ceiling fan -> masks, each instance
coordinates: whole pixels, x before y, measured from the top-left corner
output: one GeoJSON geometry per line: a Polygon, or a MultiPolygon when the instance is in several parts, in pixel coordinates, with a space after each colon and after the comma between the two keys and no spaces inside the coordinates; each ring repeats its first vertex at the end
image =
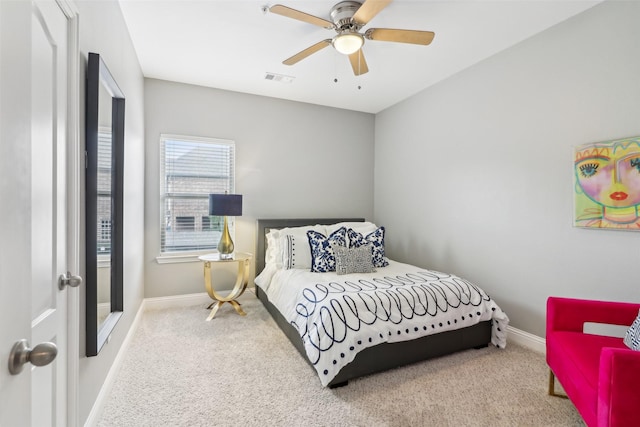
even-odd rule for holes
{"type": "Polygon", "coordinates": [[[382,41],[427,45],[431,43],[435,34],[429,31],[377,28],[370,28],[363,33],[359,32],[365,25],[389,4],[393,0],[365,0],[364,3],[349,0],[338,3],[331,8],[330,13],[331,21],[321,18],[278,4],[269,7],[270,12],[332,30],[335,30],[337,34],[332,38],[323,40],[303,50],[282,62],[286,65],[293,65],[326,47],[331,45],[339,52],[348,56],[354,73],[357,76],[368,72],[368,67],[362,49],[365,40],[382,41]]]}

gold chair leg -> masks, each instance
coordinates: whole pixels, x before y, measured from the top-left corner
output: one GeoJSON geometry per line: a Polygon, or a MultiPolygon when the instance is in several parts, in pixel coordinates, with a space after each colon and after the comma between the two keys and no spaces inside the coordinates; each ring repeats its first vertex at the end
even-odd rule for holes
{"type": "Polygon", "coordinates": [[[548,390],[548,394],[552,396],[564,398],[568,398],[569,397],[565,395],[557,394],[555,391],[555,376],[552,370],[549,370],[549,379],[548,390]]]}

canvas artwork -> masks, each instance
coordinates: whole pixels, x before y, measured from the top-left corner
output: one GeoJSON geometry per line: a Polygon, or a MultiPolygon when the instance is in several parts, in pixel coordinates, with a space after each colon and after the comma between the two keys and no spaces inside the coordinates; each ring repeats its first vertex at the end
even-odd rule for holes
{"type": "Polygon", "coordinates": [[[575,184],[575,207],[574,226],[601,229],[640,230],[640,220],[638,208],[640,204],[640,136],[616,140],[585,144],[576,147],[574,164],[575,184]]]}

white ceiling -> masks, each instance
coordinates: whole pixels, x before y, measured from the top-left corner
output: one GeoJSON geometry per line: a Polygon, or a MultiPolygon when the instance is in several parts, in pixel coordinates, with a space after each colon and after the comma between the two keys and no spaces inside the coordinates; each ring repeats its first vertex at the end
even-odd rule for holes
{"type": "Polygon", "coordinates": [[[263,7],[278,3],[329,20],[329,11],[338,0],[307,1],[293,0],[256,1],[252,0],[153,0],[119,0],[145,77],[149,77],[372,113],[378,112],[478,62],[597,4],[603,0],[395,0],[363,28],[393,28],[435,31],[435,38],[429,47],[367,40],[363,48],[369,68],[369,73],[355,77],[347,58],[328,47],[292,66],[282,65],[283,60],[319,41],[332,37],[336,32],[264,11],[263,7]],[[266,73],[274,73],[295,77],[292,83],[284,83],[266,80],[266,73]]]}

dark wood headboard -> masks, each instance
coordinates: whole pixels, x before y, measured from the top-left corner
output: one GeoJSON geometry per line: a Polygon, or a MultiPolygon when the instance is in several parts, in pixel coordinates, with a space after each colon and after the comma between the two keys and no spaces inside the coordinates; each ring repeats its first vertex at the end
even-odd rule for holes
{"type": "Polygon", "coordinates": [[[257,219],[256,250],[256,260],[255,275],[257,276],[264,269],[265,263],[266,237],[267,233],[272,229],[280,229],[288,227],[297,227],[309,225],[328,225],[343,222],[364,222],[365,218],[305,218],[301,219],[257,219]]]}

